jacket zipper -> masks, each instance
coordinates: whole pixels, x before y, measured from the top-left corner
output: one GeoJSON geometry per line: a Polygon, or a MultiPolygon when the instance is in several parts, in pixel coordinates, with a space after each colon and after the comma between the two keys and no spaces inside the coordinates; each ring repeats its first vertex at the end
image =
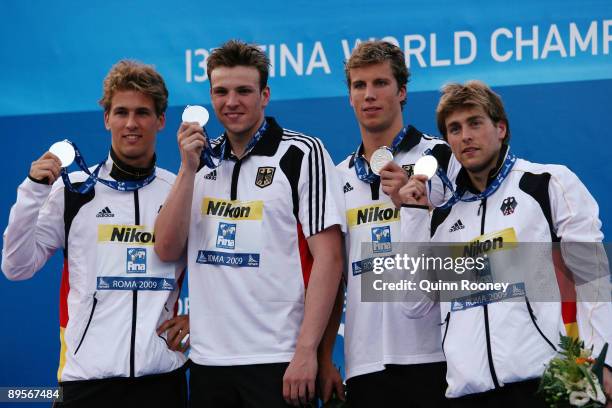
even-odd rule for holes
{"type": "MultiPolygon", "coordinates": [[[[490,335],[488,312],[488,304],[483,305],[486,341],[487,345],[487,354],[490,371],[491,375],[495,388],[500,388],[499,382],[496,373],[493,360],[491,344],[490,335]]],[[[481,235],[484,235],[485,231],[486,206],[487,198],[485,197],[481,202],[478,211],[479,215],[482,208],[481,225],[481,235]]]]}
{"type": "Polygon", "coordinates": [[[444,353],[444,347],[445,341],[448,331],[450,321],[450,317],[451,313],[449,312],[447,312],[446,318],[442,324],[446,324],[446,325],[442,341],[442,349],[444,353]]]}
{"type": "Polygon", "coordinates": [[[554,351],[558,351],[557,350],[553,343],[547,338],[539,327],[536,321],[537,319],[529,302],[527,296],[525,299],[528,311],[531,319],[533,323],[537,330],[545,341],[549,344],[554,351]]]}
{"type": "Polygon", "coordinates": [[[80,348],[88,331],[91,322],[96,308],[97,302],[96,294],[94,292],[93,298],[93,302],[92,307],[89,318],[84,331],[79,342],[77,347],[74,353],[76,355],[80,348]]]}
{"type": "MultiPolygon", "coordinates": [[[[135,348],[136,334],[137,314],[138,292],[137,290],[133,290],[132,305],[132,324],[131,329],[130,352],[130,377],[135,377],[135,348]]],[[[140,221],[139,206],[139,199],[138,190],[134,190],[134,197],[135,219],[135,225],[139,225],[140,221]]]]}

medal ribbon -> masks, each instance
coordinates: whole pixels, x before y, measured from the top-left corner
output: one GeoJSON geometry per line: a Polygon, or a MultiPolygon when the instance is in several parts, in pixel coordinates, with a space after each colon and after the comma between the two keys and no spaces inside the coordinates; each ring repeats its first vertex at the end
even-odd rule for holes
{"type": "MultiPolygon", "coordinates": [[[[354,159],[354,163],[355,169],[357,176],[361,181],[371,184],[380,178],[379,176],[373,173],[367,161],[364,156],[359,156],[359,148],[355,151],[354,159]]],[[[395,137],[390,148],[391,151],[394,156],[397,151],[399,146],[403,140],[407,133],[407,129],[405,126],[395,137]]]]}
{"type": "Polygon", "coordinates": [[[98,177],[99,171],[106,162],[106,159],[99,163],[92,173],[90,172],[86,163],[79,149],[73,142],[66,140],[74,149],[75,153],[75,161],[79,168],[90,176],[77,188],[73,186],[68,176],[67,168],[61,168],[61,176],[65,186],[68,190],[74,193],[85,194],[89,192],[95,185],[98,181],[103,184],[113,189],[120,191],[132,191],[137,190],[151,183],[156,178],[155,171],[145,179],[136,181],[119,181],[102,179],[98,177]]]}
{"type": "MultiPolygon", "coordinates": [[[[497,191],[506,177],[507,177],[517,160],[517,157],[511,153],[509,149],[508,149],[500,170],[491,184],[481,193],[465,198],[462,197],[464,192],[460,193],[454,189],[452,183],[442,168],[438,167],[436,173],[446,187],[452,192],[452,196],[446,203],[435,208],[446,209],[451,207],[456,203],[460,201],[465,202],[472,202],[482,200],[490,196],[497,191]]],[[[431,154],[431,150],[428,149],[424,154],[431,154]]],[[[431,180],[429,183],[429,191],[431,191],[431,180]]]]}
{"type": "MultiPolygon", "coordinates": [[[[227,137],[222,136],[223,140],[219,149],[220,153],[217,157],[214,153],[212,147],[208,144],[202,149],[201,158],[207,168],[214,169],[220,166],[226,154],[225,151],[227,147],[227,137]],[[216,165],[214,159],[218,159],[216,165]]],[[[245,150],[243,157],[249,154],[268,128],[268,124],[265,118],[262,124],[250,140],[245,150]]],[[[204,133],[207,140],[210,140],[207,135],[205,128],[204,133]]]]}

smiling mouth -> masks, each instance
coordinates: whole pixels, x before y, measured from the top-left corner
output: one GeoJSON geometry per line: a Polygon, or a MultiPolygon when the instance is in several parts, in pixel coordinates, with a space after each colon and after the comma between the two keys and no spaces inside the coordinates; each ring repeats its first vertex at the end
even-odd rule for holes
{"type": "Polygon", "coordinates": [[[225,113],[224,116],[231,118],[237,118],[244,114],[240,112],[227,112],[229,113],[225,113]]]}
{"type": "Polygon", "coordinates": [[[128,135],[124,135],[123,137],[131,141],[134,141],[140,139],[142,136],[138,134],[126,134],[128,135]]]}

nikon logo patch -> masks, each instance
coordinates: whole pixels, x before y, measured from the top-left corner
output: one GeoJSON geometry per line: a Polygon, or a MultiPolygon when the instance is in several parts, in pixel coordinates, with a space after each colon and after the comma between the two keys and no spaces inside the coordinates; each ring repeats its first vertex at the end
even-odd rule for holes
{"type": "Polygon", "coordinates": [[[145,226],[135,225],[98,225],[98,242],[136,243],[143,245],[153,245],[155,241],[154,233],[147,231],[145,226]]]}
{"type": "Polygon", "coordinates": [[[400,210],[395,208],[391,202],[379,205],[372,205],[351,209],[346,212],[348,227],[352,227],[370,223],[387,223],[399,221],[400,210]]]}
{"type": "Polygon", "coordinates": [[[476,238],[463,247],[463,257],[476,257],[483,254],[499,250],[504,250],[516,248],[517,240],[516,234],[513,228],[508,228],[503,230],[483,235],[476,238]]]}
{"type": "Polygon", "coordinates": [[[205,197],[202,202],[201,211],[202,215],[207,216],[211,216],[219,218],[235,220],[261,220],[263,215],[263,201],[259,200],[255,201],[246,201],[213,199],[209,197],[205,197]]]}
{"type": "Polygon", "coordinates": [[[255,185],[261,188],[264,188],[272,184],[273,179],[275,172],[276,167],[258,167],[257,173],[255,181],[255,185]]]}

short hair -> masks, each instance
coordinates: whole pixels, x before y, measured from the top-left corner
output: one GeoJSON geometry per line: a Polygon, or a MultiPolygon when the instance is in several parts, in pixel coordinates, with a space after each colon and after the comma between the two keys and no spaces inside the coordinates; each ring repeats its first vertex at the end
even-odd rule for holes
{"type": "Polygon", "coordinates": [[[270,63],[268,56],[257,46],[253,44],[248,44],[239,40],[231,39],[219,47],[213,50],[207,59],[207,74],[210,81],[212,71],[216,68],[221,67],[227,67],[244,66],[256,68],[259,73],[259,79],[260,90],[263,90],[267,85],[270,63]]]}
{"type": "Polygon", "coordinates": [[[446,84],[441,90],[442,95],[436,109],[436,118],[438,129],[445,139],[447,138],[446,123],[446,119],[454,112],[461,109],[477,107],[482,108],[492,121],[496,124],[502,120],[506,125],[506,135],[503,141],[504,144],[508,144],[510,137],[510,127],[501,97],[493,91],[484,82],[476,80],[470,80],[464,84],[456,83],[446,84]]]}
{"type": "Polygon", "coordinates": [[[134,90],[149,96],[153,99],[155,110],[158,117],[165,113],[168,105],[168,91],[161,75],[156,71],[154,67],[137,61],[129,60],[121,60],[113,66],[105,78],[103,84],[103,93],[102,98],[98,101],[106,113],[111,109],[112,99],[116,91],[134,90]]]}
{"type": "MultiPolygon", "coordinates": [[[[350,57],[345,64],[345,73],[347,85],[350,93],[351,85],[350,69],[359,68],[388,61],[390,62],[393,75],[396,80],[399,89],[405,88],[409,80],[410,73],[406,65],[404,53],[399,47],[391,43],[384,41],[377,40],[375,41],[369,41],[361,42],[353,51],[350,57]]],[[[402,108],[406,101],[401,102],[402,108]]]]}

